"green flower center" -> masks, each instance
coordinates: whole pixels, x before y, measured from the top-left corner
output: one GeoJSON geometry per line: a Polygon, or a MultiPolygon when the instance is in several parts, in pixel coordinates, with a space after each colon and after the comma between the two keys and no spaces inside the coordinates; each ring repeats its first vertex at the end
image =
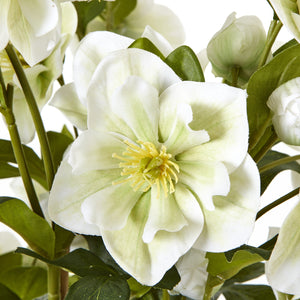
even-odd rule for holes
{"type": "Polygon", "coordinates": [[[124,141],[128,146],[125,152],[120,156],[115,153],[111,156],[122,161],[119,165],[122,169],[121,176],[126,176],[126,178],[119,181],[113,182],[113,184],[118,184],[126,182],[130,182],[134,192],[140,189],[145,192],[151,188],[153,184],[156,184],[159,198],[160,194],[161,185],[166,197],[168,193],[173,193],[175,189],[173,181],[177,184],[178,178],[179,168],[177,164],[171,161],[172,155],[168,153],[166,148],[163,144],[159,152],[156,148],[154,144],[149,142],[137,141],[140,146],[139,146],[128,141],[124,141]]]}

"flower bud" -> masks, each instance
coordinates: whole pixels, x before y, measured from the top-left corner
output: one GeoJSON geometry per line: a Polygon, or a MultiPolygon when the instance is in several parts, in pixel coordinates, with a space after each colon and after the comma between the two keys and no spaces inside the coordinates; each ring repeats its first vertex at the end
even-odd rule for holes
{"type": "Polygon", "coordinates": [[[266,40],[266,36],[265,31],[261,22],[256,16],[246,16],[236,19],[236,13],[232,13],[228,17],[220,31],[215,34],[210,41],[207,48],[207,54],[213,68],[213,73],[217,76],[222,77],[232,83],[232,71],[238,68],[239,84],[245,84],[257,68],[266,40]]]}
{"type": "Polygon", "coordinates": [[[274,114],[272,121],[276,132],[279,138],[284,142],[291,145],[300,145],[300,76],[287,82],[280,86],[272,93],[267,102],[268,107],[271,109],[274,114]]]}

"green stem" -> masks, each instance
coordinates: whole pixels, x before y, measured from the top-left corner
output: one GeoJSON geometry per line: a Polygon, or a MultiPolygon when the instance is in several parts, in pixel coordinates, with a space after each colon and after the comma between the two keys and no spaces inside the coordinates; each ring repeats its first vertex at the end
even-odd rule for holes
{"type": "Polygon", "coordinates": [[[295,161],[300,159],[300,155],[294,155],[296,156],[291,156],[280,159],[277,160],[264,166],[259,169],[260,173],[266,172],[267,171],[271,169],[281,165],[284,164],[295,161]]]}
{"type": "Polygon", "coordinates": [[[258,65],[258,68],[262,67],[266,62],[270,53],[272,47],[280,30],[282,26],[282,24],[280,21],[272,20],[268,34],[267,41],[265,45],[264,49],[262,53],[260,61],[258,65]]]}
{"type": "Polygon", "coordinates": [[[257,220],[263,215],[275,207],[279,205],[293,197],[299,194],[299,187],[297,188],[285,195],[276,200],[263,208],[258,212],[256,216],[256,220],[257,220]]]}
{"type": "Polygon", "coordinates": [[[44,163],[45,171],[49,190],[52,185],[55,173],[54,170],[54,166],[51,152],[48,139],[40,113],[33,93],[27,79],[21,63],[12,45],[9,43],[5,49],[10,60],[21,85],[28,105],[30,110],[40,143],[42,155],[44,163]]]}
{"type": "Polygon", "coordinates": [[[231,86],[236,87],[237,87],[240,70],[240,67],[238,66],[234,66],[231,71],[232,75],[232,79],[231,86]]]}
{"type": "Polygon", "coordinates": [[[170,300],[170,296],[167,290],[163,290],[163,293],[162,300],[170,300]]]}
{"type": "Polygon", "coordinates": [[[114,22],[113,9],[113,4],[114,6],[113,2],[108,1],[107,3],[106,1],[106,30],[108,31],[112,31],[114,26],[113,27],[114,22]]]}
{"type": "Polygon", "coordinates": [[[49,265],[48,266],[48,300],[59,300],[61,299],[60,294],[60,270],[57,266],[49,265]]]}

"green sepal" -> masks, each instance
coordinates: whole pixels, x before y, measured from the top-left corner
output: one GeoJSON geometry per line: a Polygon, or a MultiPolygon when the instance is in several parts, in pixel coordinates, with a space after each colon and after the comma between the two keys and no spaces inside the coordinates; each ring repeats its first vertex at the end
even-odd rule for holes
{"type": "Polygon", "coordinates": [[[148,39],[144,37],[140,38],[139,38],[132,43],[128,48],[136,48],[140,49],[145,50],[154,54],[161,58],[163,60],[165,60],[165,58],[164,56],[158,48],[148,39]]]}
{"type": "Polygon", "coordinates": [[[49,225],[46,220],[36,214],[21,200],[15,198],[5,197],[0,197],[0,221],[8,226],[20,235],[27,243],[32,249],[41,255],[48,258],[52,258],[54,254],[55,237],[54,233],[49,225]]]}
{"type": "Polygon", "coordinates": [[[93,276],[85,276],[79,280],[74,284],[70,288],[68,293],[66,296],[65,300],[80,300],[84,299],[95,300],[129,300],[130,294],[130,290],[126,280],[122,278],[111,276],[113,277],[93,276]]]}
{"type": "Polygon", "coordinates": [[[248,96],[247,103],[247,109],[249,124],[250,135],[249,138],[249,149],[251,150],[255,145],[267,127],[271,125],[271,116],[270,109],[267,107],[266,102],[273,91],[279,86],[287,81],[300,76],[300,45],[296,45],[283,51],[275,57],[266,65],[253,74],[249,81],[247,89],[248,96]]]}
{"type": "Polygon", "coordinates": [[[184,45],[177,48],[172,52],[168,55],[165,61],[174,71],[182,80],[188,80],[193,81],[204,82],[205,80],[201,66],[199,60],[196,55],[190,47],[184,45]]]}
{"type": "Polygon", "coordinates": [[[114,0],[116,1],[112,2],[113,22],[114,23],[113,26],[116,27],[133,11],[136,6],[137,2],[137,0],[114,0]]]}

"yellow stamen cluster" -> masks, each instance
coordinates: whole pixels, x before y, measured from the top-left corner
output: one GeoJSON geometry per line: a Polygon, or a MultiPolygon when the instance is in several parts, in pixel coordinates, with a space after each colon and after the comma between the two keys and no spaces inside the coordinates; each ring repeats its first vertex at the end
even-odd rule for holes
{"type": "Polygon", "coordinates": [[[119,165],[122,169],[121,175],[126,177],[125,179],[118,181],[112,183],[115,184],[120,184],[126,182],[131,182],[131,185],[134,191],[141,189],[145,192],[149,190],[153,184],[156,184],[159,198],[160,195],[160,185],[163,189],[166,197],[168,192],[173,193],[175,189],[173,181],[177,184],[178,178],[177,173],[179,173],[179,168],[177,164],[170,160],[172,155],[166,152],[167,150],[165,146],[162,146],[159,152],[153,143],[149,142],[137,141],[138,145],[132,143],[128,141],[124,141],[128,146],[125,152],[120,156],[115,153],[111,156],[122,161],[119,165]]]}

